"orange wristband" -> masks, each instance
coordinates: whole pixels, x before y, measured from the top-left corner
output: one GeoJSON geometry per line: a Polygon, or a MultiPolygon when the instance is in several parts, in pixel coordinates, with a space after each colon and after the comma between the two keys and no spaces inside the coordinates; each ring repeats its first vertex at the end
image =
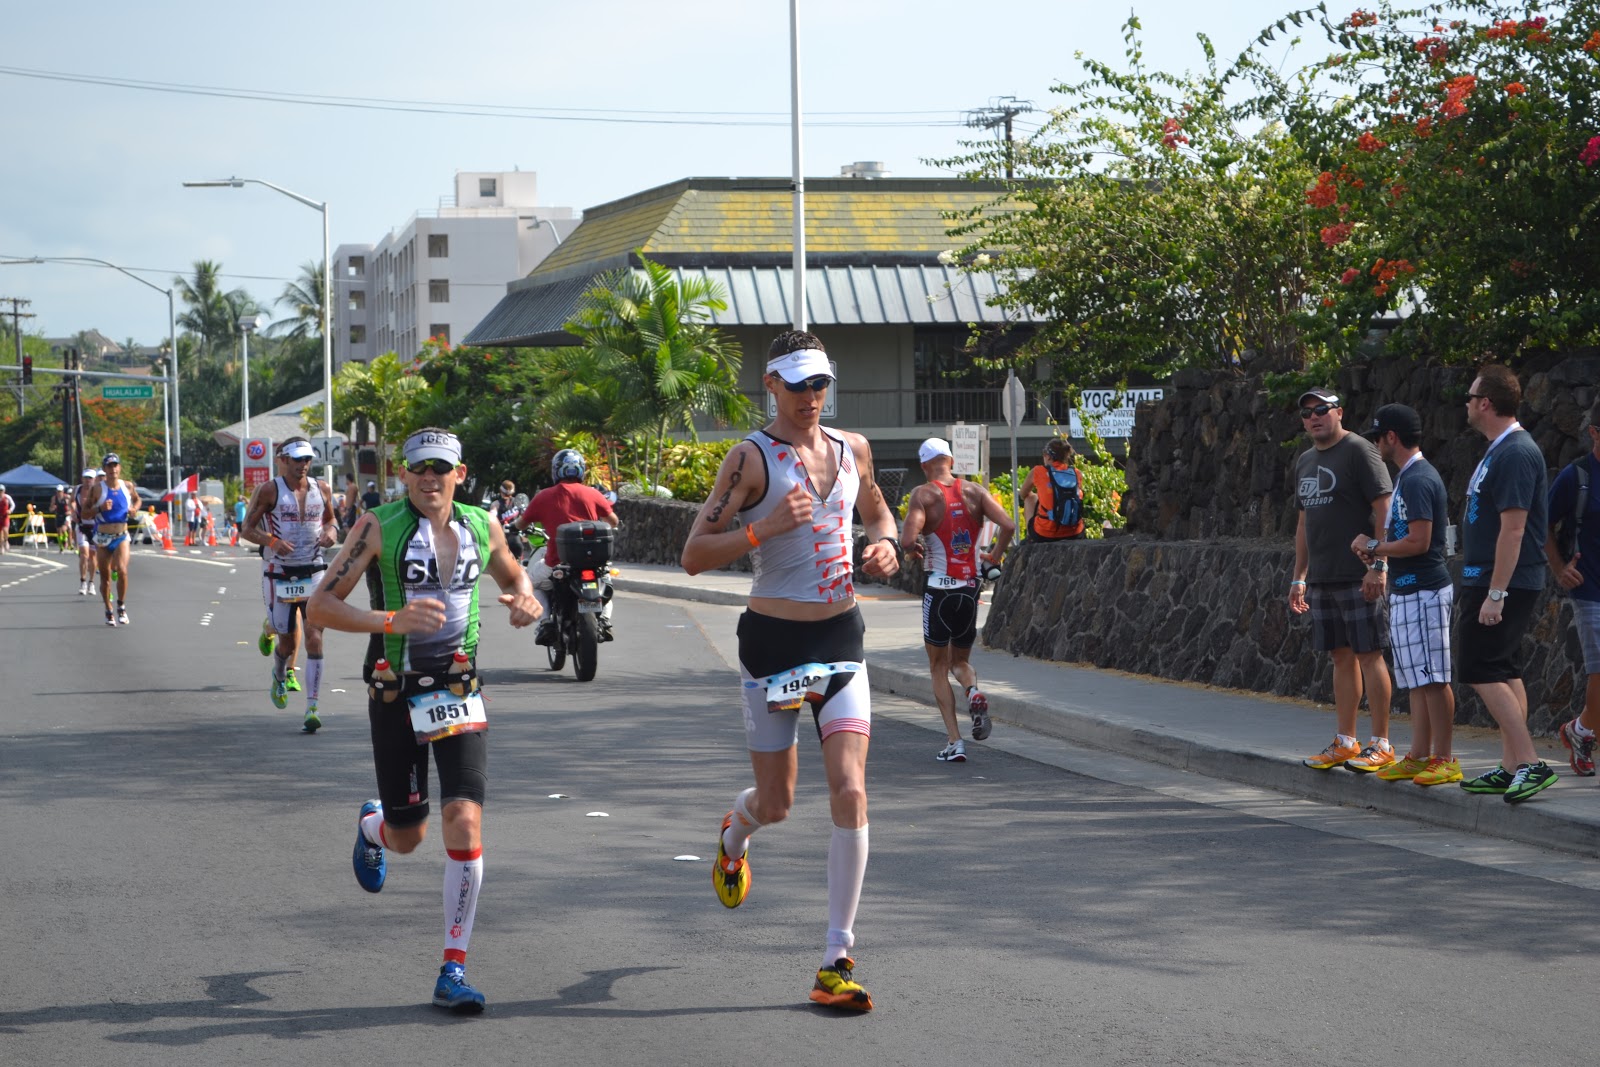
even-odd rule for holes
{"type": "Polygon", "coordinates": [[[744,529],[747,539],[752,547],[759,547],[761,542],[754,533],[753,525],[746,525],[744,529]]]}
{"type": "Polygon", "coordinates": [[[383,626],[383,632],[386,634],[395,634],[392,626],[396,611],[391,611],[386,614],[383,626]]]}

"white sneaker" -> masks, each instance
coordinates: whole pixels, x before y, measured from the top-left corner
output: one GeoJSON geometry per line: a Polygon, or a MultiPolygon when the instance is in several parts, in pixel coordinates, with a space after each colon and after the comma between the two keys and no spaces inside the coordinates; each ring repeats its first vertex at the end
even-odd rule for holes
{"type": "Polygon", "coordinates": [[[88,592],[88,584],[85,582],[80,582],[80,588],[78,592],[79,596],[86,596],[88,592]]]}
{"type": "Polygon", "coordinates": [[[118,625],[125,626],[130,624],[129,618],[125,609],[119,606],[116,620],[118,625]]]}
{"type": "Polygon", "coordinates": [[[966,762],[966,756],[963,740],[958,740],[946,745],[936,756],[937,760],[948,762],[966,762]]]}

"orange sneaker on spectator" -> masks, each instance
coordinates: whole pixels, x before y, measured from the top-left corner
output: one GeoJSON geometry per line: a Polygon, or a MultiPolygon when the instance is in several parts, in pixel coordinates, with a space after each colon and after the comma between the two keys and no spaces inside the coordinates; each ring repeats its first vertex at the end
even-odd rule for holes
{"type": "Polygon", "coordinates": [[[1361,748],[1353,741],[1344,745],[1337,737],[1323,751],[1302,761],[1304,765],[1313,769],[1324,770],[1339,766],[1361,754],[1361,748]]]}
{"type": "Polygon", "coordinates": [[[1396,762],[1394,750],[1389,744],[1373,744],[1364,747],[1358,756],[1347,761],[1344,766],[1349,770],[1361,773],[1371,773],[1396,762]]]}

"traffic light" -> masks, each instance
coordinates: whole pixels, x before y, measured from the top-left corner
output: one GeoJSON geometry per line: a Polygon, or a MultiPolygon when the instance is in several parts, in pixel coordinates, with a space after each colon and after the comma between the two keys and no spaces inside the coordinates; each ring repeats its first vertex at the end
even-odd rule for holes
{"type": "Polygon", "coordinates": [[[32,384],[33,380],[33,360],[31,355],[24,355],[22,359],[22,383],[25,385],[32,384]]]}

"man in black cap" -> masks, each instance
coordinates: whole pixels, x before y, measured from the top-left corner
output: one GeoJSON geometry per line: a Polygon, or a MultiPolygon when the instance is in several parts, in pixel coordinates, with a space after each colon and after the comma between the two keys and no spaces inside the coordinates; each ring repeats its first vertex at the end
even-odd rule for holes
{"type": "Polygon", "coordinates": [[[1388,641],[1383,577],[1388,565],[1380,559],[1366,566],[1348,550],[1357,534],[1369,537],[1384,527],[1392,481],[1376,449],[1367,439],[1343,429],[1340,398],[1330,390],[1314,389],[1298,397],[1299,414],[1313,447],[1297,458],[1295,470],[1299,516],[1295,538],[1296,554],[1288,606],[1295,614],[1312,613],[1313,649],[1332,654],[1337,736],[1323,751],[1302,761],[1307,766],[1321,771],[1344,765],[1358,771],[1374,771],[1395,761],[1388,737],[1391,684],[1383,653],[1388,641]],[[1369,743],[1363,748],[1356,737],[1358,708],[1364,691],[1373,723],[1369,743]]]}
{"type": "Polygon", "coordinates": [[[1448,497],[1442,478],[1420,451],[1423,427],[1419,413],[1404,404],[1392,404],[1379,408],[1366,435],[1377,444],[1381,457],[1397,470],[1385,524],[1379,538],[1357,534],[1350,548],[1366,564],[1389,560],[1389,636],[1397,685],[1410,691],[1411,747],[1404,758],[1377,769],[1377,776],[1384,781],[1410,780],[1425,786],[1461,781],[1462,773],[1451,752],[1455,703],[1452,687],[1450,631],[1454,590],[1445,562],[1448,497]]]}

